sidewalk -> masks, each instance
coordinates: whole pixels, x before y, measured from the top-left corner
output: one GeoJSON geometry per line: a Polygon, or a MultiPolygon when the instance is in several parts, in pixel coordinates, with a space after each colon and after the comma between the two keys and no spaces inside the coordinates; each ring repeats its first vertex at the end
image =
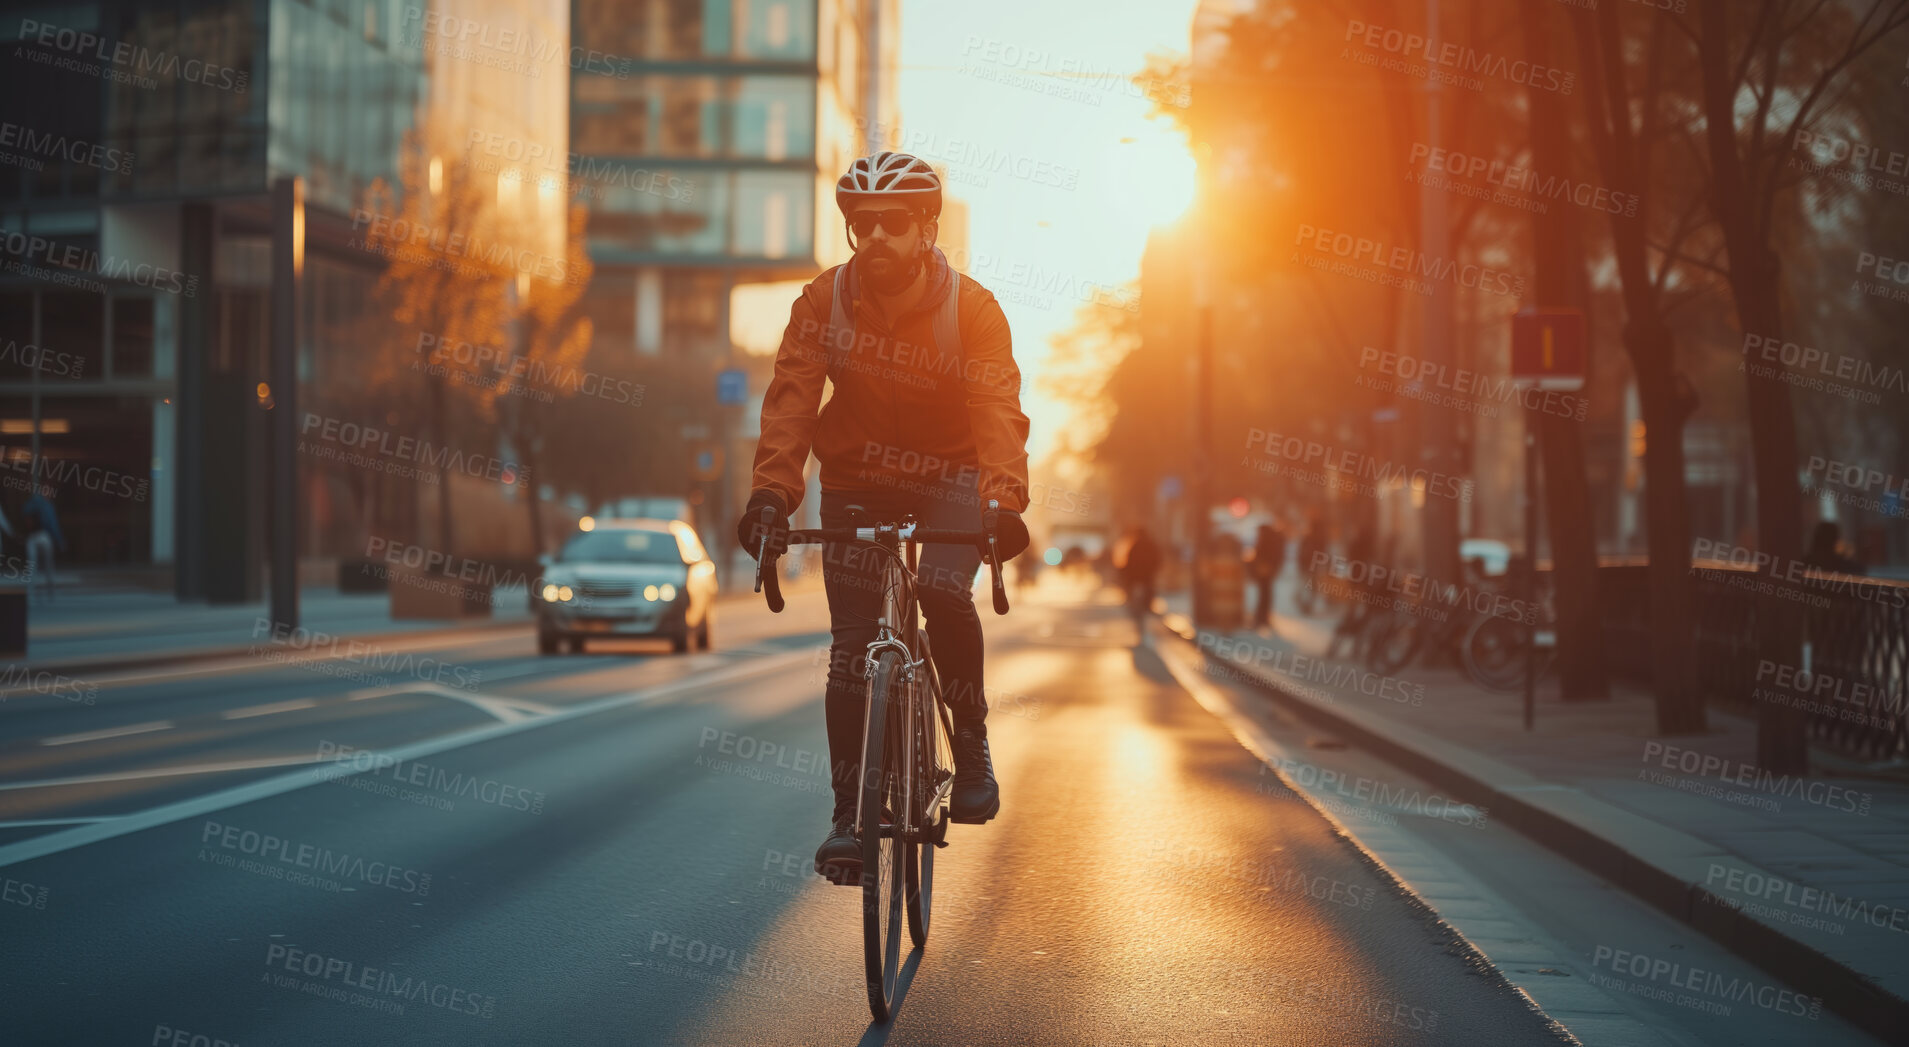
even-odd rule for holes
{"type": "MultiPolygon", "coordinates": [[[[172,594],[130,587],[81,584],[62,587],[51,602],[36,593],[29,609],[27,669],[34,672],[112,669],[158,664],[243,651],[267,634],[258,621],[269,617],[268,603],[221,605],[178,601],[172,594]]],[[[300,592],[300,626],[334,636],[360,639],[452,629],[521,628],[531,621],[524,590],[498,590],[490,617],[452,620],[395,620],[390,615],[390,599],[385,593],[343,594],[331,588],[311,588],[300,592]]]]}
{"type": "Polygon", "coordinates": [[[1456,670],[1413,667],[1388,680],[1351,663],[1322,660],[1333,622],[1292,614],[1290,576],[1281,580],[1274,631],[1194,634],[1184,593],[1167,597],[1167,627],[1205,652],[1211,673],[1250,684],[1305,720],[1461,797],[1684,921],[1886,1039],[1902,1042],[1909,1024],[1909,842],[1909,778],[1900,767],[1864,767],[1813,751],[1811,773],[1798,778],[1759,775],[1754,768],[1755,723],[1711,708],[1706,735],[1659,739],[1649,694],[1615,683],[1610,702],[1566,703],[1557,698],[1555,683],[1540,688],[1533,732],[1523,731],[1521,696],[1485,691],[1456,670]]]}

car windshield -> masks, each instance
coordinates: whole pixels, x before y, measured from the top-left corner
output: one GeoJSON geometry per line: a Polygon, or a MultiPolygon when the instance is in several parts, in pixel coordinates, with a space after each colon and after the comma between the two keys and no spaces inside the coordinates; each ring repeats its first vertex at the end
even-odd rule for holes
{"type": "Polygon", "coordinates": [[[667,532],[646,530],[600,530],[578,534],[568,541],[558,557],[560,562],[606,562],[680,565],[683,561],[675,538],[667,532]]]}

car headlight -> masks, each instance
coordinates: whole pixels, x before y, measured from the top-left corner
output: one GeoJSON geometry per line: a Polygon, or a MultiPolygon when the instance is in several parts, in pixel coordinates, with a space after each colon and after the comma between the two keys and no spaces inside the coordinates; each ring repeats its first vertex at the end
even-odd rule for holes
{"type": "Polygon", "coordinates": [[[572,589],[567,586],[559,586],[558,591],[558,599],[561,601],[570,601],[574,595],[572,589]]]}
{"type": "Polygon", "coordinates": [[[652,584],[645,587],[643,594],[645,600],[655,602],[659,597],[659,589],[656,585],[652,584]]]}
{"type": "Polygon", "coordinates": [[[556,602],[559,597],[559,587],[554,584],[545,584],[541,591],[542,599],[547,602],[556,602]]]}
{"type": "Polygon", "coordinates": [[[660,596],[662,600],[666,602],[674,599],[676,594],[676,589],[672,584],[666,583],[660,587],[660,596]]]}

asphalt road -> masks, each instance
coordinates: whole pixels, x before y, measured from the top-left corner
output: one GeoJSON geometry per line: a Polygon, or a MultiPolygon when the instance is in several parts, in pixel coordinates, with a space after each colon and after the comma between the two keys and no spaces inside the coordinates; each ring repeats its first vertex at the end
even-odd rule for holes
{"type": "Polygon", "coordinates": [[[529,636],[426,642],[374,652],[276,650],[216,664],[100,678],[97,704],[15,694],[0,713],[0,1040],[26,1044],[907,1044],[1537,1044],[1562,1042],[1522,997],[1475,961],[1308,806],[1271,793],[1261,763],[1176,683],[1098,594],[1047,589],[989,625],[991,723],[1005,812],[989,826],[956,826],[937,864],[934,935],[905,967],[906,991],[892,1026],[870,1026],[862,985],[858,892],[826,885],[807,868],[829,810],[820,693],[824,615],[818,594],[798,595],[780,618],[743,601],[725,604],[714,653],[672,657],[653,644],[585,656],[536,657],[529,636]],[[403,758],[353,774],[337,760],[364,749],[403,758]]]}

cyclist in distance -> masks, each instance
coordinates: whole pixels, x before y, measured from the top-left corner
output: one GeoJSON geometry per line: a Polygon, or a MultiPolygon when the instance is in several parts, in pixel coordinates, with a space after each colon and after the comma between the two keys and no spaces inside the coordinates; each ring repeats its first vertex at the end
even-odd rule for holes
{"type": "MultiPolygon", "coordinates": [[[[931,166],[907,153],[883,152],[856,160],[835,186],[853,258],[810,281],[793,304],[763,403],[750,500],[738,525],[738,541],[754,557],[766,538],[772,556],[787,550],[790,514],[803,497],[805,463],[812,450],[820,465],[820,526],[835,528],[899,521],[911,513],[926,528],[992,531],[1003,563],[1026,549],[1028,419],[1019,406],[1020,379],[1005,315],[989,290],[954,271],[935,242],[942,184],[931,166]],[[760,522],[764,506],[774,507],[774,526],[760,522]],[[825,378],[833,382],[833,395],[822,403],[825,378]]],[[[825,546],[823,571],[833,636],[825,706],[834,798],[831,830],[816,854],[816,871],[840,885],[859,880],[862,852],[854,831],[867,684],[862,663],[882,608],[881,559],[869,548],[844,543],[825,546]]],[[[944,700],[951,714],[956,768],[950,815],[959,822],[985,822],[1001,808],[988,745],[981,626],[970,591],[981,561],[979,549],[928,544],[921,554],[918,595],[944,700]]]]}

